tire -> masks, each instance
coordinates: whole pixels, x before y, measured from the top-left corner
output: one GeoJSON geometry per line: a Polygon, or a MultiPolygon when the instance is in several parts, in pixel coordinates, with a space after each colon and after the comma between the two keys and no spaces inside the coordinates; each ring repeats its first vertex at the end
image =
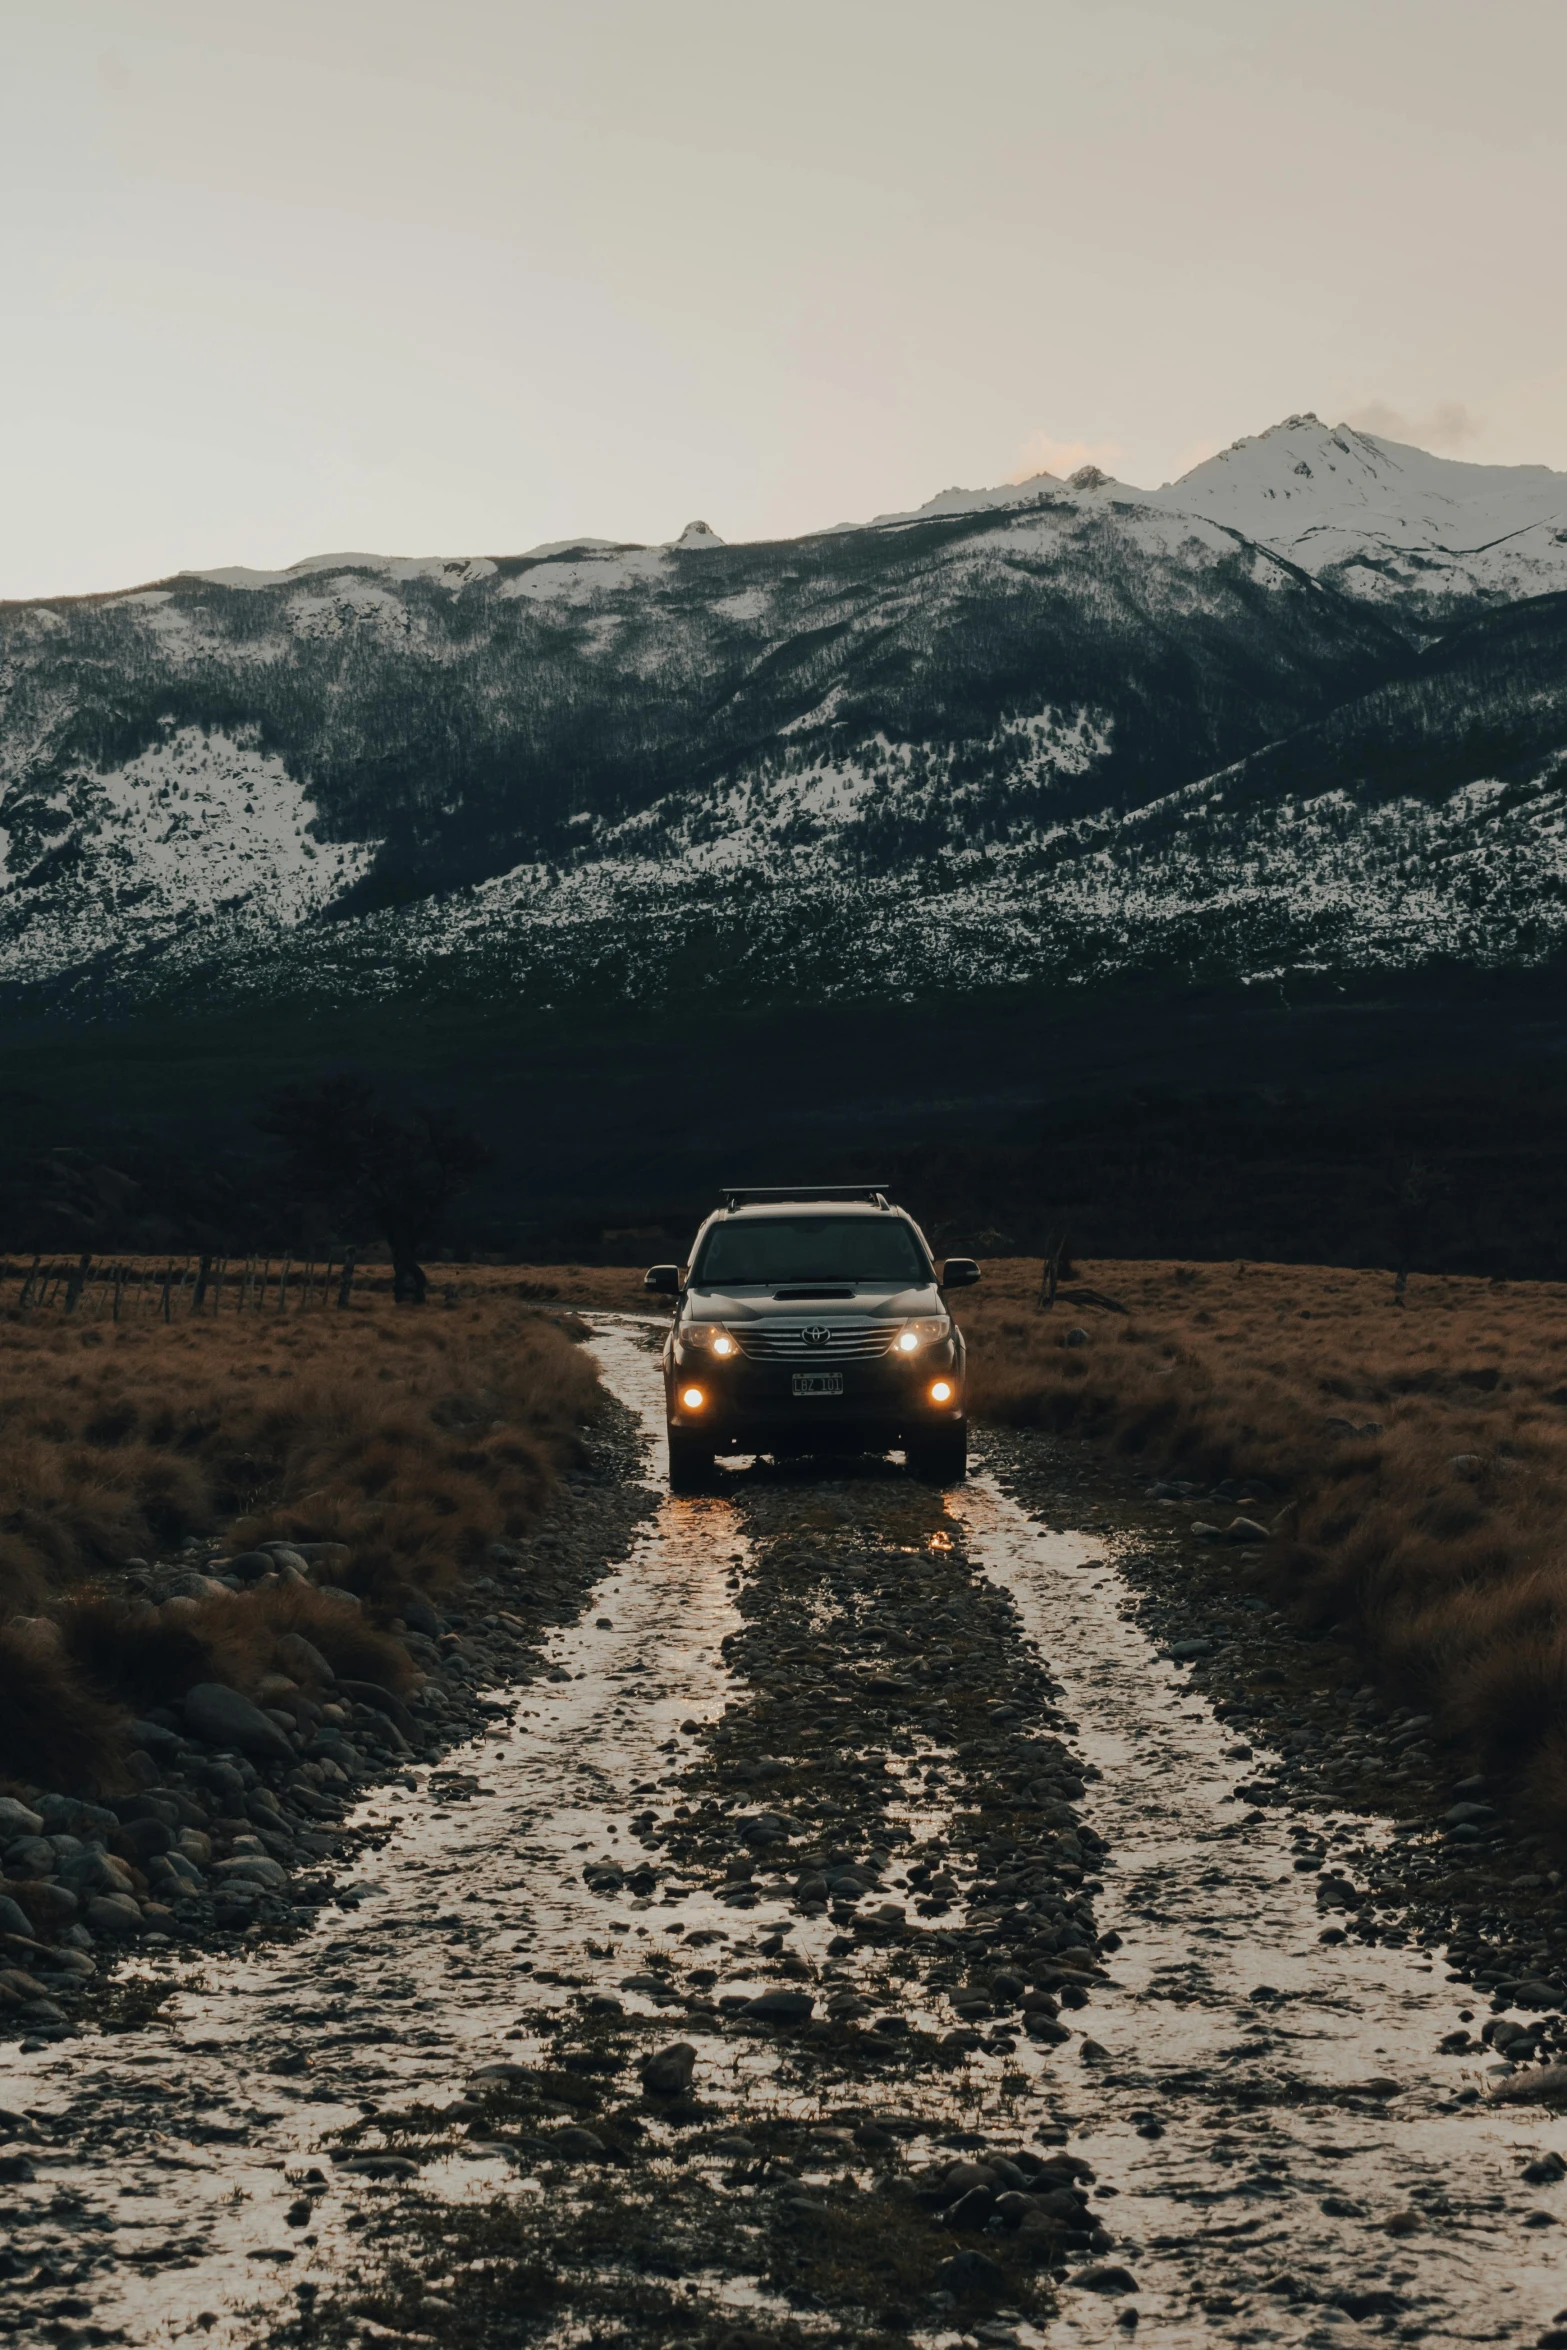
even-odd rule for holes
{"type": "Polygon", "coordinates": [[[938,1486],[947,1486],[963,1482],[967,1474],[967,1433],[966,1422],[954,1427],[944,1428],[906,1447],[906,1459],[911,1474],[921,1482],[938,1486]]]}
{"type": "Polygon", "coordinates": [[[712,1476],[714,1464],[713,1446],[683,1432],[670,1429],[668,1433],[669,1490],[676,1493],[700,1491],[712,1476]]]}

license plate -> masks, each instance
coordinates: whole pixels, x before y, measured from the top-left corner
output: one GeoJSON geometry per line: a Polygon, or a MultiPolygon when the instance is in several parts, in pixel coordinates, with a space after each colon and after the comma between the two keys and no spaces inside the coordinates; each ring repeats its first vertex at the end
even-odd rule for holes
{"type": "Polygon", "coordinates": [[[795,1397],[817,1397],[840,1396],[843,1392],[843,1376],[841,1372],[833,1373],[794,1373],[792,1381],[792,1392],[795,1397]]]}

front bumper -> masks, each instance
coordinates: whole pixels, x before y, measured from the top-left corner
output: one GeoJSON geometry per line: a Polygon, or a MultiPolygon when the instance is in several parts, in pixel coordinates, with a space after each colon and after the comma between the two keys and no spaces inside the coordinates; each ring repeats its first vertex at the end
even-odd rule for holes
{"type": "Polygon", "coordinates": [[[716,1451],[886,1450],[940,1429],[962,1424],[966,1410],[964,1367],[948,1347],[936,1347],[918,1365],[883,1360],[822,1364],[682,1361],[678,1367],[665,1363],[669,1427],[711,1441],[716,1451]],[[795,1396],[792,1381],[799,1370],[842,1373],[843,1393],[831,1396],[795,1396]],[[681,1390],[699,1386],[706,1400],[698,1410],[682,1405],[681,1390]],[[945,1402],[934,1402],[928,1390],[941,1380],[953,1391],[945,1402]]]}

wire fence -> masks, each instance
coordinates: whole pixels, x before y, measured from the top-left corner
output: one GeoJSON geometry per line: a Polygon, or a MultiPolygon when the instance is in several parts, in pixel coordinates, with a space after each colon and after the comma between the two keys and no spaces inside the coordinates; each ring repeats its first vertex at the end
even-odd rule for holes
{"type": "Polygon", "coordinates": [[[117,1321],[149,1317],[165,1321],[245,1312],[285,1314],[348,1307],[353,1296],[358,1254],[353,1249],[323,1260],[209,1254],[164,1258],[99,1256],[90,1252],[71,1258],[35,1257],[27,1268],[11,1262],[0,1273],[0,1280],[20,1282],[13,1302],[19,1310],[117,1321]]]}

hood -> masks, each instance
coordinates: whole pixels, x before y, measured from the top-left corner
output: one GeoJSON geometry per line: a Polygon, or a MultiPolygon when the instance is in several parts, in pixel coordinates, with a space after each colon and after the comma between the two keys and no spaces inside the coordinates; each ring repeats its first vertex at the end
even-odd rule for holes
{"type": "Polygon", "coordinates": [[[731,1290],[689,1287],[683,1294],[682,1319],[736,1322],[777,1318],[796,1320],[804,1316],[829,1324],[870,1318],[900,1320],[947,1311],[935,1282],[900,1286],[890,1282],[848,1282],[781,1288],[741,1285],[731,1290]]]}

